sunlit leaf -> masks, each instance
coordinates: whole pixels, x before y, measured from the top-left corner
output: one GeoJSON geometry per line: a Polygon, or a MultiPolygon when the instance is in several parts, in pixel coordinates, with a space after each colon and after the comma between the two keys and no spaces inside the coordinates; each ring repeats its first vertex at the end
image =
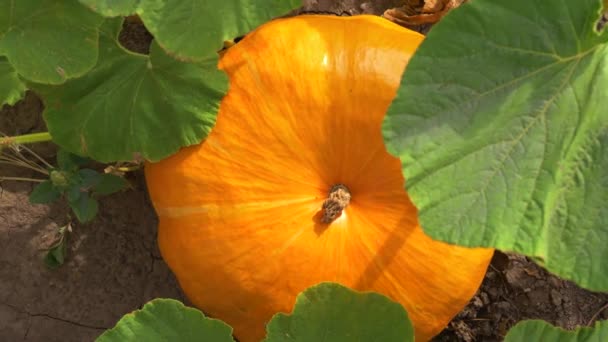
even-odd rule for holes
{"type": "Polygon", "coordinates": [[[181,59],[196,60],[204,60],[214,56],[223,46],[223,42],[244,34],[275,17],[286,14],[291,10],[302,5],[302,0],[216,0],[194,1],[170,0],[141,0],[137,11],[145,25],[158,41],[159,45],[181,59]]]}
{"type": "Polygon", "coordinates": [[[121,24],[121,19],[111,19],[101,27],[99,64],[85,76],[54,87],[38,87],[38,91],[44,95],[46,107],[44,114],[49,129],[56,143],[72,152],[89,156],[100,161],[130,160],[141,156],[150,160],[158,160],[175,152],[181,147],[198,143],[207,135],[213,126],[220,101],[227,87],[226,76],[217,69],[217,57],[198,64],[180,62],[167,55],[153,42],[149,56],[130,53],[121,47],[116,40],[121,24]]]}
{"type": "Polygon", "coordinates": [[[126,16],[134,13],[137,5],[141,0],[78,0],[83,4],[87,6],[98,13],[104,16],[110,17],[121,16],[126,16]]]}
{"type": "Polygon", "coordinates": [[[454,10],[433,28],[408,65],[397,97],[389,110],[383,129],[388,149],[401,159],[408,192],[419,211],[419,219],[424,230],[436,239],[467,246],[488,246],[522,253],[544,261],[545,268],[592,290],[608,290],[608,170],[608,32],[597,33],[596,28],[601,4],[600,0],[509,0],[477,0],[469,2],[454,10]]]}
{"type": "Polygon", "coordinates": [[[51,84],[59,84],[70,78],[78,77],[90,70],[96,63],[98,55],[98,28],[104,19],[88,9],[75,0],[0,0],[0,56],[5,55],[19,74],[30,81],[51,84]]]}
{"type": "Polygon", "coordinates": [[[98,338],[95,342],[166,342],[170,341],[191,342],[207,341],[212,342],[233,342],[232,333],[232,328],[221,321],[205,317],[202,312],[193,308],[186,307],[181,303],[172,299],[156,299],[145,304],[142,309],[123,316],[114,328],[108,330],[98,338]]]}
{"type": "Polygon", "coordinates": [[[328,341],[336,342],[365,341],[414,341],[414,330],[405,310],[401,305],[378,293],[360,293],[335,283],[322,283],[306,290],[297,297],[293,312],[289,315],[281,313],[275,315],[267,326],[267,337],[264,342],[305,342],[328,341]]]}

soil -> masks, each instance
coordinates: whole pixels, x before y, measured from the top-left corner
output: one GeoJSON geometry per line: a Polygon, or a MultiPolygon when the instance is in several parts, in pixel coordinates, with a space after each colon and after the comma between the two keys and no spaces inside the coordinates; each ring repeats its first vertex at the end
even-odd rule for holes
{"type": "MultiPolygon", "coordinates": [[[[129,174],[131,189],[100,200],[100,212],[92,223],[81,225],[70,219],[70,212],[64,203],[49,205],[30,205],[28,199],[32,183],[6,181],[0,184],[0,341],[91,341],[105,330],[113,326],[122,315],[139,308],[147,301],[159,297],[175,298],[187,303],[175,279],[161,258],[156,243],[157,219],[148,199],[142,172],[129,174]],[[56,270],[49,270],[42,261],[46,249],[53,243],[59,227],[73,223],[66,264],[56,270]]],[[[500,341],[511,326],[522,319],[542,319],[567,329],[592,324],[595,320],[608,319],[608,295],[589,292],[549,274],[525,257],[497,252],[478,294],[434,341],[500,341]]],[[[12,107],[4,106],[0,112],[0,132],[13,135],[45,131],[41,115],[43,105],[34,93],[28,93],[24,100],[12,107]]],[[[325,12],[339,15],[380,14],[386,9],[397,6],[403,0],[387,0],[367,1],[345,0],[338,1],[310,0],[296,14],[304,12],[325,12]]],[[[130,21],[120,39],[132,50],[146,53],[151,36],[135,22],[130,21]]],[[[55,147],[49,144],[38,144],[34,150],[50,161],[54,161],[55,147]]],[[[31,177],[35,174],[0,165],[0,175],[31,177]]]]}

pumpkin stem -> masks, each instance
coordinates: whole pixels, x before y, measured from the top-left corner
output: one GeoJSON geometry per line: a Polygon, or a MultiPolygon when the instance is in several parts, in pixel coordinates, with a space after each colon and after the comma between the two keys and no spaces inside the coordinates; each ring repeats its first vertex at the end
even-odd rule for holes
{"type": "Polygon", "coordinates": [[[323,217],[321,218],[321,222],[326,224],[330,223],[336,219],[348,205],[351,199],[351,193],[345,185],[341,184],[336,184],[330,189],[328,197],[323,203],[322,207],[323,211],[323,217]]]}

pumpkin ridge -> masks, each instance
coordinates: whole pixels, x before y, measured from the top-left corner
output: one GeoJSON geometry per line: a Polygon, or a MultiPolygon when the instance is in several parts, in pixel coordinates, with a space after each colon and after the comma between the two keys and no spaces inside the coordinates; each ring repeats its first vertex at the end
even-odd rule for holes
{"type": "MultiPolygon", "coordinates": [[[[278,208],[290,205],[310,203],[315,203],[320,202],[318,198],[313,196],[286,200],[258,201],[254,200],[247,202],[241,202],[233,207],[241,211],[253,210],[257,208],[278,208]]],[[[194,206],[167,207],[159,208],[156,213],[169,217],[178,217],[182,216],[216,211],[219,205],[208,205],[194,206]]]]}

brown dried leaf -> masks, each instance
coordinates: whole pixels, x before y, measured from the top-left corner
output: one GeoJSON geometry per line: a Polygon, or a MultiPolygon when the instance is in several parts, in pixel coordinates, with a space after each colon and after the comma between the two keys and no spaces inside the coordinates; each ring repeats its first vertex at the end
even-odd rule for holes
{"type": "Polygon", "coordinates": [[[447,13],[452,9],[457,7],[468,0],[404,0],[405,4],[400,7],[390,9],[384,12],[384,17],[400,25],[409,27],[436,23],[447,13]]]}

